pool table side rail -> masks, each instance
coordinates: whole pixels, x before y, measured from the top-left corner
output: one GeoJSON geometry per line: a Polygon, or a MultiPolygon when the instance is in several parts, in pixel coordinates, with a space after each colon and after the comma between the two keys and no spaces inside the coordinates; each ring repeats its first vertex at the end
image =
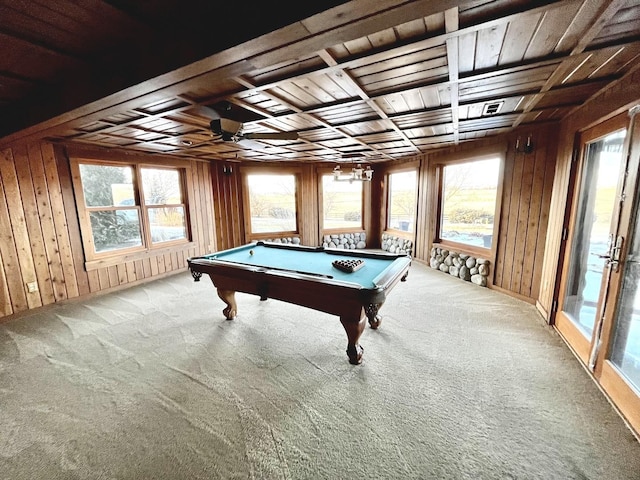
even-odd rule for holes
{"type": "Polygon", "coordinates": [[[411,264],[411,258],[407,255],[398,255],[390,267],[385,270],[373,280],[373,284],[380,288],[387,289],[391,287],[390,283],[393,282],[394,285],[399,280],[403,279],[407,276],[409,268],[411,264]]]}
{"type": "Polygon", "coordinates": [[[271,248],[275,248],[291,250],[298,250],[314,252],[323,252],[328,254],[352,257],[373,257],[389,259],[407,257],[410,255],[398,253],[398,254],[382,251],[378,252],[347,249],[333,248],[318,246],[311,246],[291,244],[283,244],[274,242],[258,241],[251,244],[238,247],[225,251],[229,252],[254,246],[263,246],[271,248]]]}
{"type": "Polygon", "coordinates": [[[239,276],[249,272],[258,274],[286,276],[293,278],[297,278],[311,282],[322,282],[329,283],[333,285],[341,285],[347,288],[358,289],[367,289],[358,283],[339,280],[332,277],[309,272],[299,271],[295,271],[257,265],[245,264],[231,261],[201,257],[188,258],[188,263],[190,270],[194,270],[203,273],[209,273],[213,266],[220,272],[230,276],[239,276]]]}

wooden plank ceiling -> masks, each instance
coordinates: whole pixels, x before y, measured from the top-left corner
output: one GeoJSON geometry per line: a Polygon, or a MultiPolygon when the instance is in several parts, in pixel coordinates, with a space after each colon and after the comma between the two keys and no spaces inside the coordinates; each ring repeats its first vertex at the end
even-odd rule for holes
{"type": "Polygon", "coordinates": [[[0,147],[17,141],[44,138],[71,144],[190,158],[265,161],[390,161],[530,125],[560,120],[572,110],[638,66],[640,57],[640,4],[635,0],[572,0],[550,1],[504,0],[433,1],[356,0],[348,2],[297,2],[308,6],[267,8],[268,2],[222,2],[200,1],[50,0],[15,1],[0,2],[0,137],[0,147]],[[242,133],[297,132],[297,140],[227,141],[209,129],[210,111],[201,106],[215,107],[220,116],[242,122],[242,133]]]}

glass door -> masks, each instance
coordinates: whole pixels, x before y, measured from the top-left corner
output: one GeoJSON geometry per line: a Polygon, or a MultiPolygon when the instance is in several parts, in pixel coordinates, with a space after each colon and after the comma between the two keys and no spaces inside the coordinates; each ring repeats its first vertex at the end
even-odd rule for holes
{"type": "Polygon", "coordinates": [[[620,216],[620,195],[626,167],[626,159],[624,143],[628,119],[623,116],[584,133],[582,137],[582,158],[577,173],[578,179],[574,196],[572,215],[569,228],[568,248],[561,287],[556,327],[565,338],[584,363],[593,366],[593,358],[608,290],[610,270],[609,263],[612,250],[615,246],[620,216]]]}
{"type": "Polygon", "coordinates": [[[610,360],[630,384],[640,391],[640,223],[636,215],[632,242],[625,258],[623,269],[623,283],[615,320],[610,356],[610,360]]]}
{"type": "Polygon", "coordinates": [[[640,432],[640,187],[639,183],[640,155],[640,115],[636,115],[640,107],[636,107],[631,113],[632,118],[628,142],[629,146],[629,153],[620,219],[619,235],[610,260],[611,278],[603,319],[599,345],[596,349],[594,375],[636,432],[640,432]]]}
{"type": "Polygon", "coordinates": [[[565,260],[563,265],[555,326],[636,432],[640,432],[640,179],[640,115],[635,115],[639,107],[627,114],[621,115],[583,134],[581,141],[581,151],[572,199],[565,260]]]}

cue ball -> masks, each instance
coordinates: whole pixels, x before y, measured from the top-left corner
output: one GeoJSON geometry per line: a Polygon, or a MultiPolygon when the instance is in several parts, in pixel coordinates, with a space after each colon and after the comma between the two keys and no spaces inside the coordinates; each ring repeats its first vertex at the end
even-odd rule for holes
{"type": "Polygon", "coordinates": [[[249,251],[250,255],[254,255],[254,251],[252,250],[249,251]]]}

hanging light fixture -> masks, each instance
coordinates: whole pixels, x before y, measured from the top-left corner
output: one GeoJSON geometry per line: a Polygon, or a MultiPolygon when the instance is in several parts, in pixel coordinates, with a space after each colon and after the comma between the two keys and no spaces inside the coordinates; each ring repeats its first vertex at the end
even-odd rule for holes
{"type": "Polygon", "coordinates": [[[344,175],[339,164],[333,169],[333,173],[334,181],[346,181],[351,182],[356,181],[365,182],[369,182],[372,180],[373,172],[370,165],[368,165],[363,169],[360,164],[356,164],[351,170],[349,174],[344,175]]]}

